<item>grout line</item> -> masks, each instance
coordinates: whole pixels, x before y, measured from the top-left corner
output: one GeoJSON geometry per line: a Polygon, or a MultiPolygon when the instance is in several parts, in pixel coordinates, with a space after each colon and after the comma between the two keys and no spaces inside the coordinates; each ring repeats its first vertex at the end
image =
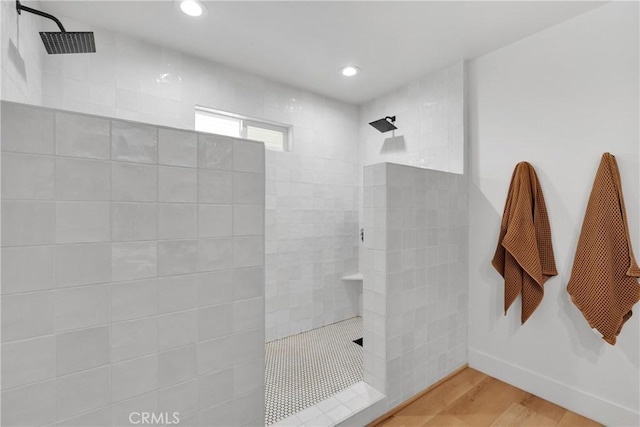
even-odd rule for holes
{"type": "MultiPolygon", "coordinates": [[[[56,112],[53,116],[53,138],[54,142],[53,153],[53,184],[54,188],[53,197],[54,202],[53,205],[53,231],[52,242],[54,246],[52,250],[53,254],[52,266],[53,276],[52,280],[54,289],[57,288],[57,277],[56,258],[57,250],[56,246],[58,242],[57,230],[58,226],[57,209],[58,189],[57,174],[58,162],[56,157],[58,150],[58,142],[57,121],[58,115],[56,112]]],[[[54,386],[57,382],[58,374],[58,344],[56,322],[56,302],[55,293],[53,290],[51,294],[52,316],[51,322],[53,337],[53,376],[54,386]]],[[[59,409],[57,404],[54,405],[55,420],[57,420],[59,415],[59,409]]]]}

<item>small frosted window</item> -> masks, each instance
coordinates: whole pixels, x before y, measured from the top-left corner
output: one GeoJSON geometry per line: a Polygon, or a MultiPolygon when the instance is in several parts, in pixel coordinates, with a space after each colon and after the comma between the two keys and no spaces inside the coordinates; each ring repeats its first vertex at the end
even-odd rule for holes
{"type": "Polygon", "coordinates": [[[253,125],[246,125],[246,138],[252,140],[261,141],[265,144],[265,148],[278,151],[286,151],[286,144],[287,134],[282,130],[275,130],[253,125]]]}
{"type": "Polygon", "coordinates": [[[260,141],[264,143],[266,149],[278,151],[290,151],[290,147],[291,127],[287,125],[265,121],[260,119],[250,118],[222,111],[209,109],[205,107],[196,107],[195,116],[195,131],[211,133],[260,141]]]}
{"type": "Polygon", "coordinates": [[[195,130],[197,131],[217,134],[235,137],[241,137],[242,120],[205,111],[200,110],[196,110],[195,115],[195,130]]]}

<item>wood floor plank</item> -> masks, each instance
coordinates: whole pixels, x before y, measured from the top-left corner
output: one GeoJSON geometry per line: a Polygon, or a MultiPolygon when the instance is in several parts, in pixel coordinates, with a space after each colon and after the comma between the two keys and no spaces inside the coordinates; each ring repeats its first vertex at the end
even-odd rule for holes
{"type": "Polygon", "coordinates": [[[395,415],[381,422],[377,427],[405,427],[409,426],[420,425],[420,423],[425,421],[420,417],[404,417],[395,415]]]}
{"type": "Polygon", "coordinates": [[[526,395],[519,403],[523,406],[541,414],[551,419],[557,423],[563,417],[566,412],[565,408],[543,399],[528,392],[526,395]]]}
{"type": "Polygon", "coordinates": [[[601,427],[602,425],[588,418],[582,416],[571,411],[567,410],[564,416],[562,417],[557,425],[559,427],[601,427]]]}
{"type": "Polygon", "coordinates": [[[419,424],[420,426],[441,427],[464,427],[469,425],[464,423],[461,419],[455,416],[451,415],[447,415],[441,414],[442,415],[437,415],[424,424],[419,424]]]}
{"type": "Polygon", "coordinates": [[[518,403],[513,403],[490,425],[497,427],[510,427],[514,426],[529,427],[554,427],[558,422],[518,403]]]}
{"type": "Polygon", "coordinates": [[[511,403],[519,401],[527,394],[524,391],[491,377],[487,377],[472,389],[466,393],[443,411],[443,414],[455,415],[467,424],[475,426],[488,426],[493,422],[508,408],[511,403]]]}
{"type": "Polygon", "coordinates": [[[426,422],[430,421],[432,417],[418,416],[406,416],[394,415],[394,416],[385,421],[378,426],[391,427],[406,427],[423,426],[426,422]]]}
{"type": "Polygon", "coordinates": [[[595,422],[522,390],[470,368],[466,368],[376,425],[376,427],[421,427],[425,426],[486,427],[490,426],[501,427],[545,427],[549,426],[568,427],[600,427],[601,425],[595,422]]]}
{"type": "Polygon", "coordinates": [[[485,374],[471,368],[467,368],[410,405],[398,412],[397,415],[410,416],[414,416],[418,415],[425,416],[435,416],[466,393],[483,380],[488,378],[485,374]]]}

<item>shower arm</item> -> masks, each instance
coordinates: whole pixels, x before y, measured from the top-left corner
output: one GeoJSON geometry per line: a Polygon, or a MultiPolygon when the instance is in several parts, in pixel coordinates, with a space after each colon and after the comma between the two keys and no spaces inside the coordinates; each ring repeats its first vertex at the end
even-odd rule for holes
{"type": "Polygon", "coordinates": [[[61,22],[57,18],[50,14],[22,5],[19,0],[16,0],[16,8],[19,15],[20,15],[22,10],[43,17],[53,20],[58,26],[62,33],[66,31],[61,22]]]}

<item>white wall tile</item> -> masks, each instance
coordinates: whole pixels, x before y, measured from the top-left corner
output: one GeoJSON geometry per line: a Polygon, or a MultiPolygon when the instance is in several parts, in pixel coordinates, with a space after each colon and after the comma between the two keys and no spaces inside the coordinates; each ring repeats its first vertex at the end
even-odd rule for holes
{"type": "Polygon", "coordinates": [[[216,135],[198,134],[198,167],[207,169],[232,170],[233,160],[233,143],[231,139],[216,135]]]}
{"type": "Polygon", "coordinates": [[[262,298],[255,298],[233,302],[233,326],[234,332],[241,332],[257,328],[264,322],[265,312],[264,302],[262,298]]]}
{"type": "Polygon", "coordinates": [[[264,235],[264,209],[262,205],[233,205],[233,236],[239,236],[264,235]]]}
{"type": "Polygon", "coordinates": [[[109,363],[110,340],[110,326],[100,327],[69,332],[56,335],[55,339],[56,363],[56,372],[57,376],[61,376],[105,365],[109,363]]]}
{"type": "Polygon", "coordinates": [[[208,375],[199,377],[198,382],[198,390],[199,408],[202,409],[206,408],[221,402],[227,400],[228,396],[227,391],[233,389],[233,369],[228,369],[208,375]]]}
{"type": "Polygon", "coordinates": [[[200,272],[229,269],[233,267],[233,239],[229,238],[218,238],[214,239],[199,239],[198,256],[198,269],[200,272]]]}
{"type": "Polygon", "coordinates": [[[98,159],[108,159],[110,151],[110,126],[109,121],[101,118],[85,116],[84,115],[56,112],[55,122],[56,148],[56,154],[64,156],[93,158],[98,159]]]}
{"type": "Polygon", "coordinates": [[[158,209],[155,204],[145,203],[111,203],[111,241],[156,240],[158,237],[158,209]]]}
{"type": "Polygon", "coordinates": [[[250,392],[256,389],[264,387],[264,360],[258,358],[248,362],[234,366],[234,396],[240,396],[250,392]]]}
{"type": "Polygon", "coordinates": [[[179,413],[181,418],[197,411],[198,407],[198,381],[194,379],[163,389],[158,392],[158,403],[159,411],[169,414],[179,413]]]}
{"type": "Polygon", "coordinates": [[[55,421],[56,413],[55,386],[54,380],[50,380],[29,385],[19,388],[8,390],[2,392],[2,402],[3,410],[1,416],[1,421],[3,426],[16,426],[46,425],[55,421]]]}
{"type": "Polygon", "coordinates": [[[111,158],[114,160],[147,163],[157,163],[158,145],[158,131],[156,127],[128,122],[112,121],[111,138],[111,158]]]}
{"type": "MultiPolygon", "coordinates": [[[[448,329],[451,306],[457,306],[459,295],[466,292],[466,279],[448,276],[450,271],[466,271],[465,260],[449,257],[449,235],[464,234],[467,208],[461,205],[460,211],[449,209],[449,196],[463,176],[418,168],[391,164],[386,164],[385,182],[388,187],[383,219],[377,223],[386,234],[385,251],[366,249],[365,253],[372,260],[370,273],[365,273],[365,295],[363,306],[365,313],[365,329],[370,331],[367,340],[374,345],[365,347],[365,371],[369,379],[385,388],[389,406],[398,403],[415,394],[464,363],[466,355],[453,353],[448,337],[453,347],[460,344],[448,329]],[[465,218],[459,223],[455,223],[450,218],[465,218]],[[441,195],[439,188],[447,189],[441,195]],[[384,336],[379,336],[381,330],[384,336]]],[[[365,211],[375,215],[380,208],[365,206],[365,211]]],[[[462,198],[466,198],[466,188],[462,185],[459,189],[462,198]]]]}
{"type": "Polygon", "coordinates": [[[207,205],[201,204],[198,208],[198,229],[199,237],[219,237],[232,236],[233,232],[233,228],[232,226],[234,219],[232,205],[207,205]]]}
{"type": "Polygon", "coordinates": [[[233,367],[234,362],[233,339],[230,335],[197,343],[197,370],[198,374],[208,373],[233,367]]]}
{"type": "Polygon", "coordinates": [[[3,113],[1,118],[2,138],[2,150],[29,153],[53,154],[54,150],[54,115],[52,111],[44,110],[17,104],[12,104],[10,108],[3,108],[3,113]]]}
{"type": "Polygon", "coordinates": [[[120,163],[112,162],[112,200],[119,201],[129,201],[146,202],[157,201],[158,197],[158,182],[157,169],[155,166],[136,164],[120,163]]]}
{"type": "Polygon", "coordinates": [[[164,202],[186,202],[195,203],[197,200],[197,173],[196,169],[176,167],[161,166],[159,169],[159,201],[164,202]]]}
{"type": "MultiPolygon", "coordinates": [[[[196,377],[196,369],[197,365],[196,348],[195,344],[163,352],[158,354],[159,366],[159,386],[162,387],[174,384],[196,377]]],[[[219,369],[223,369],[226,367],[221,365],[219,369]]]]}
{"type": "MultiPolygon", "coordinates": [[[[134,412],[142,413],[140,412],[157,413],[158,411],[158,394],[156,391],[147,393],[125,400],[112,404],[113,412],[112,411],[113,416],[112,420],[113,426],[125,426],[131,423],[129,416],[134,412]]],[[[133,422],[141,422],[141,418],[134,417],[133,422]]]]}
{"type": "Polygon", "coordinates": [[[2,246],[9,246],[32,245],[44,245],[53,243],[54,239],[54,202],[21,201],[2,201],[2,246]]]}
{"type": "Polygon", "coordinates": [[[111,391],[111,368],[107,366],[62,377],[56,379],[56,397],[57,419],[62,420],[102,407],[110,403],[111,391]]]}
{"type": "Polygon", "coordinates": [[[234,284],[233,280],[234,270],[228,269],[226,270],[221,270],[208,272],[199,274],[198,281],[198,302],[201,307],[229,302],[232,302],[234,291],[234,284]]]}
{"type": "Polygon", "coordinates": [[[249,143],[237,141],[233,141],[233,170],[241,172],[264,173],[265,171],[265,153],[264,144],[260,143],[249,143]]]}
{"type": "Polygon", "coordinates": [[[198,171],[198,203],[231,204],[233,197],[232,172],[227,171],[201,170],[198,171]]]}
{"type": "Polygon", "coordinates": [[[110,208],[109,203],[101,202],[56,202],[56,243],[65,243],[101,242],[110,240],[109,232],[110,228],[110,208]]]}
{"type": "Polygon", "coordinates": [[[160,128],[159,133],[158,145],[159,151],[159,164],[192,167],[197,167],[197,135],[191,132],[185,132],[174,129],[160,128]]]}
{"type": "Polygon", "coordinates": [[[125,360],[158,352],[158,320],[154,317],[112,324],[111,331],[112,336],[111,341],[111,362],[119,362],[125,360]]]}
{"type": "Polygon", "coordinates": [[[198,270],[198,240],[173,240],[171,241],[162,241],[158,242],[158,276],[167,276],[180,274],[193,273],[198,270]]]}
{"type": "Polygon", "coordinates": [[[189,310],[181,312],[159,316],[158,318],[159,336],[159,346],[160,350],[164,350],[181,346],[193,343],[197,341],[198,325],[198,314],[197,310],[189,310]]]}
{"type": "Polygon", "coordinates": [[[265,329],[261,327],[256,329],[235,334],[230,337],[232,344],[234,363],[241,363],[255,358],[264,357],[265,350],[265,346],[261,345],[261,341],[264,341],[265,329]]]}
{"type": "Polygon", "coordinates": [[[97,244],[88,244],[58,245],[55,249],[55,280],[57,288],[69,286],[104,283],[111,281],[111,243],[99,243],[97,244]]]}
{"type": "Polygon", "coordinates": [[[198,237],[198,212],[199,206],[195,204],[161,203],[158,206],[158,235],[159,239],[185,239],[198,237]]]}
{"type": "Polygon", "coordinates": [[[262,422],[262,418],[264,413],[264,387],[262,387],[246,394],[238,397],[232,401],[234,416],[234,425],[254,425],[258,422],[262,422]]]}
{"type": "Polygon", "coordinates": [[[56,187],[56,196],[57,200],[88,200],[109,201],[111,196],[110,162],[82,159],[56,158],[56,175],[55,179],[56,187]]]}
{"type": "Polygon", "coordinates": [[[233,406],[227,402],[223,402],[204,409],[200,413],[198,424],[203,425],[219,427],[233,425],[233,406]]]}
{"type": "Polygon", "coordinates": [[[112,401],[115,402],[139,395],[153,390],[157,388],[158,380],[158,355],[152,355],[112,365],[112,401]]]}
{"type": "Polygon", "coordinates": [[[265,189],[264,176],[261,174],[234,172],[233,175],[233,202],[240,204],[250,204],[259,205],[264,203],[265,189]]]}
{"type": "MultiPolygon", "coordinates": [[[[2,354],[2,389],[11,388],[46,380],[54,377],[56,370],[55,362],[56,358],[55,351],[55,340],[52,335],[42,337],[2,344],[1,348],[2,354]]],[[[10,411],[13,409],[5,407],[5,409],[10,411]]]]}
{"type": "MultiPolygon", "coordinates": [[[[155,136],[157,127],[117,122],[112,133],[109,119],[55,112],[57,137],[54,157],[54,145],[23,144],[20,149],[49,155],[40,157],[55,167],[50,179],[37,179],[36,173],[48,171],[46,165],[23,177],[22,188],[9,188],[4,195],[43,197],[38,186],[57,190],[45,195],[54,201],[9,200],[3,203],[3,305],[2,310],[3,370],[11,369],[2,387],[14,387],[3,395],[3,402],[15,400],[15,411],[3,412],[3,425],[43,425],[125,425],[132,410],[158,411],[160,401],[163,408],[180,408],[184,425],[218,415],[217,424],[234,420],[233,366],[247,362],[264,363],[263,264],[247,268],[234,277],[233,244],[233,147],[239,147],[236,162],[241,170],[260,171],[253,144],[247,151],[240,140],[201,144],[201,160],[210,168],[198,175],[196,133],[163,129],[155,136]],[[227,403],[227,410],[216,409],[217,399],[207,404],[207,414],[197,413],[202,389],[196,377],[225,369],[231,376],[228,384],[220,389],[220,403],[227,403]],[[233,300],[246,301],[244,315],[233,315],[233,300]],[[183,186],[173,175],[175,170],[189,177],[183,186]],[[184,203],[157,203],[161,200],[189,200],[184,203]],[[37,387],[21,394],[25,383],[37,387]],[[241,332],[232,334],[237,319],[241,332]],[[208,342],[199,347],[199,335],[208,342]]],[[[237,223],[237,233],[251,233],[261,243],[263,228],[248,224],[253,220],[263,224],[263,206],[247,206],[237,223]]],[[[253,400],[257,385],[245,378],[237,382],[245,394],[236,397],[253,406],[247,423],[260,419],[252,413],[264,405],[253,400]]],[[[30,170],[20,160],[38,155],[6,153],[3,180],[13,169],[30,170]]],[[[148,111],[137,118],[148,119],[154,111],[155,95],[135,96],[139,107],[148,111]]],[[[75,90],[78,98],[86,88],[92,94],[94,85],[63,79],[61,91],[75,90]]],[[[108,111],[74,99],[69,105],[97,112],[108,111]]],[[[71,68],[83,76],[81,69],[95,66],[89,63],[71,68]]],[[[235,418],[246,424],[236,404],[235,418]]]]}
{"type": "Polygon", "coordinates": [[[254,236],[250,237],[233,237],[233,265],[237,268],[257,266],[264,264],[264,241],[263,237],[254,236]]]}
{"type": "Polygon", "coordinates": [[[156,278],[136,281],[112,284],[112,299],[111,303],[112,321],[115,322],[150,316],[156,315],[158,306],[158,295],[156,278]]]}
{"type": "Polygon", "coordinates": [[[158,279],[158,307],[159,313],[167,313],[194,308],[198,307],[198,275],[181,275],[183,276],[164,277],[158,279]]]}
{"type": "Polygon", "coordinates": [[[239,300],[264,296],[264,266],[259,266],[255,267],[236,269],[233,272],[233,300],[239,300]]]}
{"type": "Polygon", "coordinates": [[[198,312],[198,338],[200,341],[220,337],[228,334],[234,331],[234,324],[235,320],[234,315],[234,308],[231,303],[227,303],[199,309],[198,312]]]}
{"type": "Polygon", "coordinates": [[[55,306],[55,328],[56,332],[60,332],[109,323],[111,319],[110,294],[110,289],[109,285],[98,285],[96,286],[87,286],[75,288],[61,289],[56,290],[54,302],[55,306]]]}
{"type": "Polygon", "coordinates": [[[112,243],[112,281],[125,281],[153,277],[157,276],[157,246],[156,242],[138,242],[134,243],[112,243]]]}
{"type": "Polygon", "coordinates": [[[2,171],[3,175],[2,186],[2,199],[49,200],[53,198],[54,170],[54,162],[52,158],[46,157],[6,152],[2,154],[2,171]]]}
{"type": "Polygon", "coordinates": [[[20,294],[3,296],[2,301],[2,341],[5,342],[14,340],[30,338],[53,333],[53,291],[44,291],[25,294],[20,294]]]}
{"type": "Polygon", "coordinates": [[[34,246],[30,247],[24,247],[2,248],[2,294],[6,294],[44,290],[53,288],[54,269],[53,268],[53,246],[34,246]]]}
{"type": "Polygon", "coordinates": [[[89,426],[94,427],[108,427],[112,425],[112,411],[110,407],[106,407],[62,421],[57,423],[55,427],[85,427],[89,426]]]}

